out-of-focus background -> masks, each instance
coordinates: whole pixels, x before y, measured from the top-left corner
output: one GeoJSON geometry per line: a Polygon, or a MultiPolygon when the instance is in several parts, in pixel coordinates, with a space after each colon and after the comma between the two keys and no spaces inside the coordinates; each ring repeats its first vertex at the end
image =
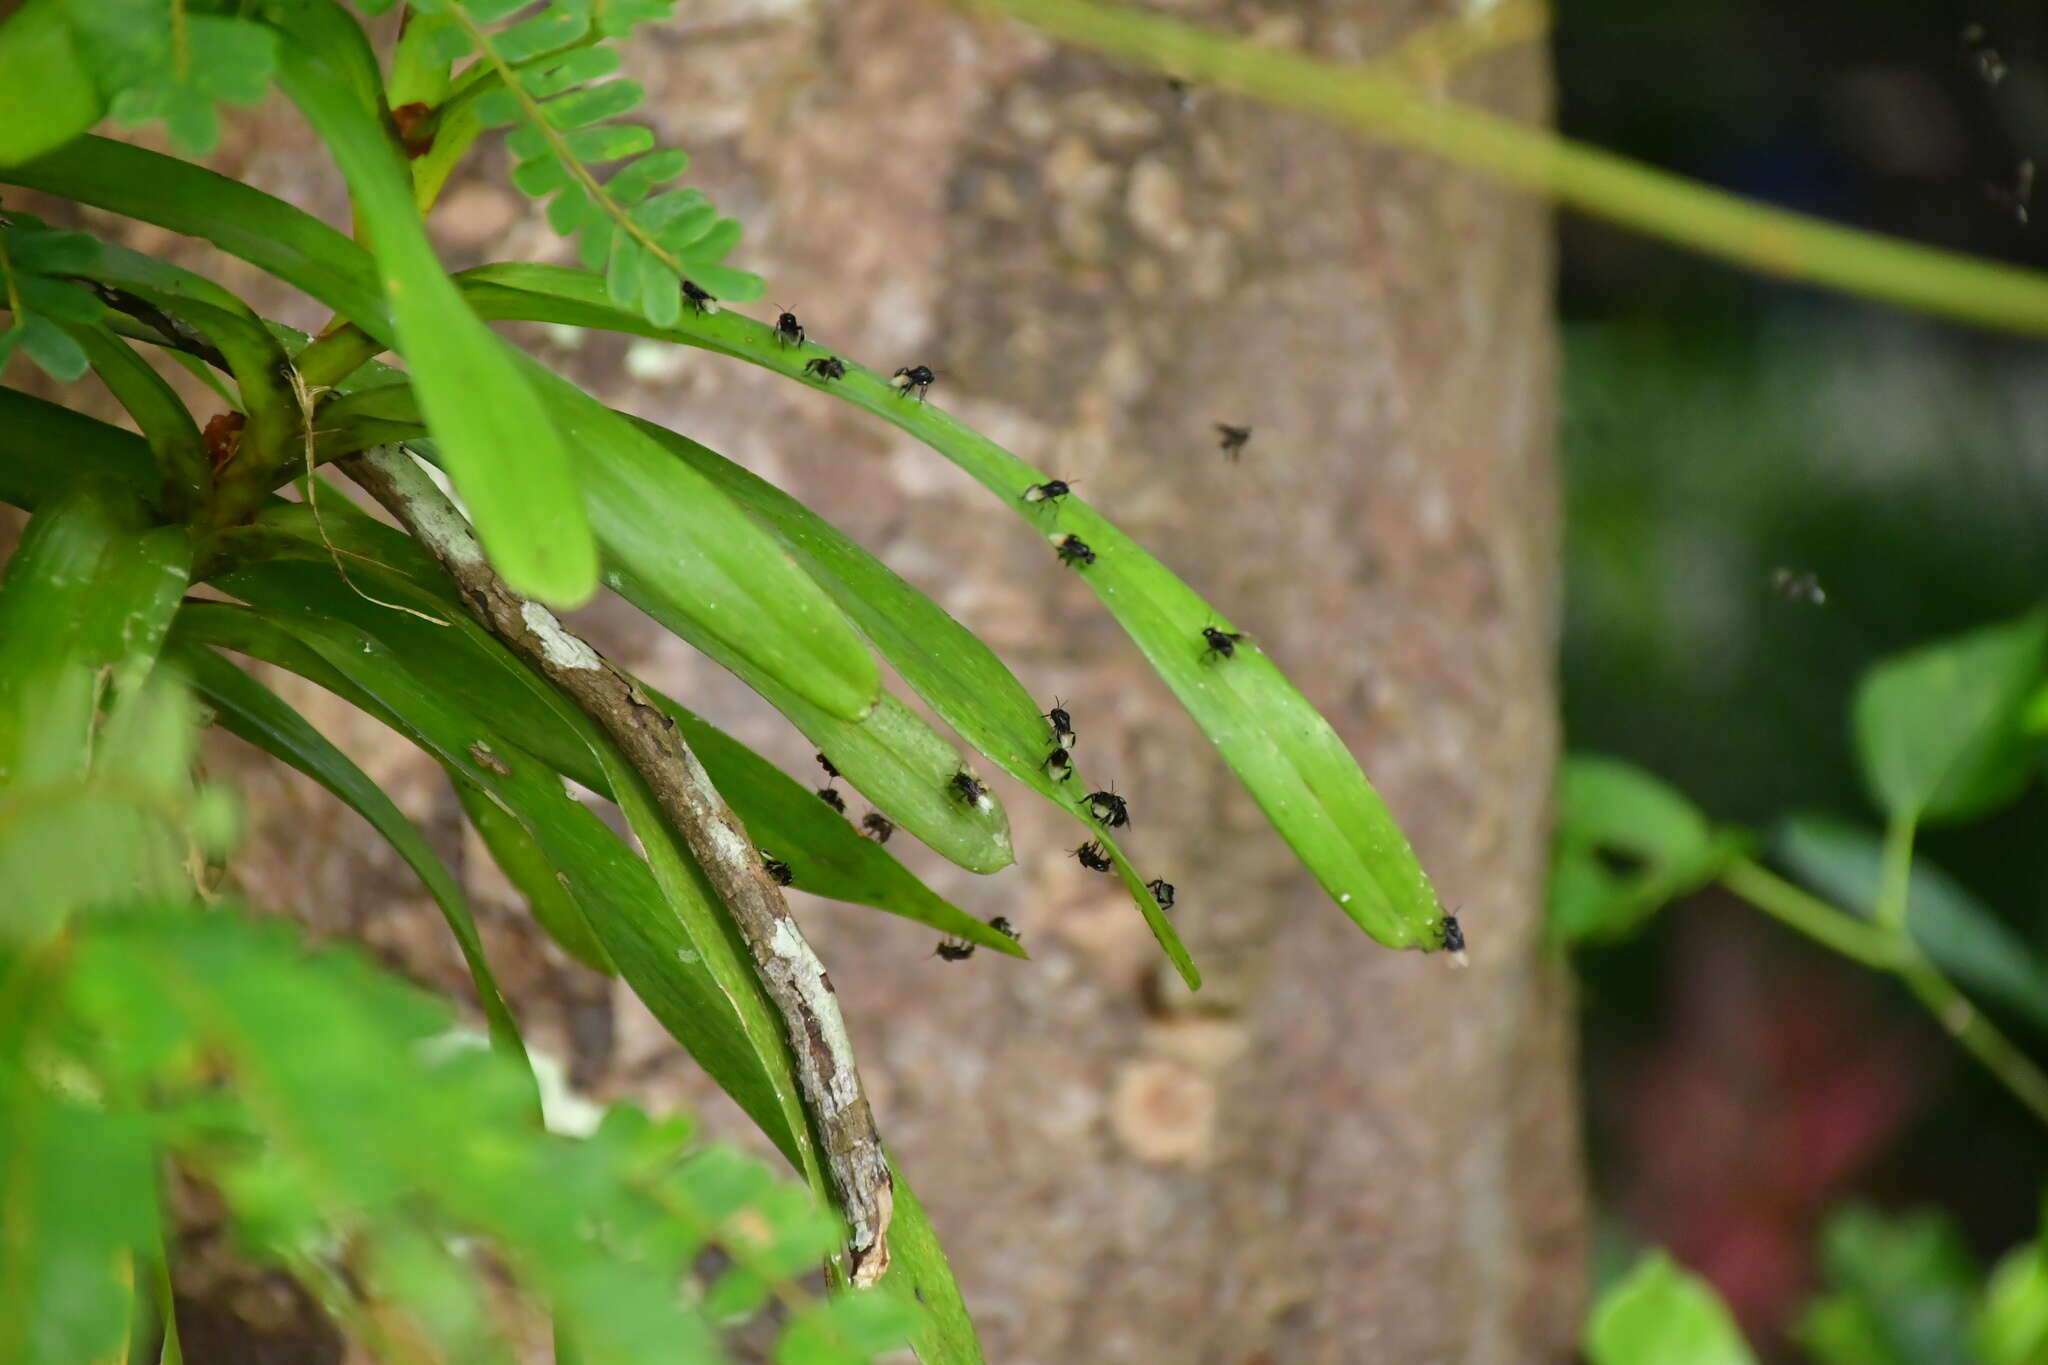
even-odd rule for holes
{"type": "MultiPolygon", "coordinates": [[[[1926,639],[2018,615],[2039,601],[2048,555],[2048,361],[2042,348],[1761,281],[1581,219],[1562,222],[1568,596],[1563,672],[1568,747],[1626,757],[1674,784],[1717,818],[1768,831],[1790,813],[1821,812],[1879,829],[1852,760],[1847,701],[1856,676],[1878,657],[1926,639]],[[1815,573],[1825,606],[1783,600],[1771,590],[1777,568],[1815,573]]],[[[1814,1284],[1816,1234],[1828,1211],[1855,1197],[1891,1210],[1943,1208],[1983,1262],[2033,1233],[2044,1166],[2040,1131],[1906,995],[1712,891],[1667,912],[1636,940],[1579,954],[1590,1167],[1605,1261],[1638,1243],[1661,1243],[1717,1283],[1758,1343],[1776,1349],[1814,1284]]],[[[2048,258],[2022,162],[2048,163],[2048,13],[2035,4],[1825,0],[1560,0],[1554,41],[1562,128],[1577,138],[1762,199],[1916,240],[2040,267],[2048,258]]],[[[2048,800],[2039,791],[1989,822],[1926,834],[1920,849],[2037,949],[2048,943],[2048,800]]],[[[2015,1038],[2038,1054],[2044,1039],[2013,1020],[2015,1038]]]]}

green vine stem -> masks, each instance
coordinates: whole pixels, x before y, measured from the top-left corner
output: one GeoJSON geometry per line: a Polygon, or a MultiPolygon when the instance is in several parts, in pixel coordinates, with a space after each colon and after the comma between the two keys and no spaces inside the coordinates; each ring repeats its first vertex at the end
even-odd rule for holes
{"type": "MultiPolygon", "coordinates": [[[[2003,1084],[2043,1124],[2048,1126],[2048,1077],[1981,1012],[1924,955],[1906,933],[1903,891],[1896,920],[1867,923],[1817,898],[1752,861],[1743,858],[1729,867],[1721,876],[1721,885],[1743,900],[1791,928],[1868,967],[1898,977],[1945,1030],[2003,1084]]],[[[1910,855],[1910,821],[1904,822],[1909,830],[1903,841],[1910,855]]]]}
{"type": "Polygon", "coordinates": [[[1290,52],[1270,50],[1156,15],[1082,0],[963,0],[1007,14],[1053,36],[1191,82],[1203,83],[1319,115],[1362,132],[1418,148],[1550,197],[1571,208],[1757,271],[1974,324],[2036,336],[2048,334],[2048,276],[1828,222],[1755,202],[1483,111],[1426,98],[1386,74],[1290,52]]]}

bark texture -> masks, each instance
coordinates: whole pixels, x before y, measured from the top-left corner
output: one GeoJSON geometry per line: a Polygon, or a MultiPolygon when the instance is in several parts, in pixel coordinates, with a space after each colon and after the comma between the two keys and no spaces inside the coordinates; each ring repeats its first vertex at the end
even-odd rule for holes
{"type": "MultiPolygon", "coordinates": [[[[800,7],[707,0],[632,58],[661,138],[696,155],[691,177],[750,227],[744,255],[819,341],[881,369],[927,362],[940,373],[931,397],[1067,479],[1247,628],[1331,718],[1404,823],[1471,942],[1471,969],[1375,948],[1314,886],[1134,651],[1035,535],[934,455],[826,398],[718,358],[648,343],[531,333],[539,352],[605,399],[674,425],[808,499],[989,639],[1048,706],[1064,697],[1089,766],[1132,799],[1134,855],[1179,887],[1178,919],[1212,984],[1187,997],[1118,890],[1067,856],[1080,831],[1005,783],[1021,867],[983,880],[895,846],[946,895],[1019,924],[1034,961],[937,962],[924,930],[864,911],[794,898],[837,987],[884,1139],[932,1211],[994,1362],[1428,1363],[1566,1360],[1576,1331],[1583,1229],[1568,978],[1538,943],[1555,733],[1555,513],[1549,235],[1544,209],[1445,167],[1237,101],[1117,69],[929,0],[800,7]],[[1216,421],[1255,428],[1237,463],[1217,451],[1216,421]]],[[[245,768],[255,842],[244,883],[460,994],[461,966],[432,909],[395,860],[324,797],[222,745],[219,762],[245,768]]],[[[538,1044],[599,1093],[688,1105],[735,1135],[744,1127],[624,990],[572,966],[540,940],[472,840],[463,864],[503,986],[538,1044]]],[[[728,677],[615,605],[578,622],[608,653],[803,773],[810,749],[728,677]]],[[[1453,5],[1194,2],[1188,17],[1347,59],[1382,53],[1453,5]]],[[[456,260],[568,255],[489,157],[445,198],[435,226],[456,260]]],[[[458,811],[425,761],[330,706],[342,742],[459,856],[458,811]]],[[[296,126],[268,119],[223,160],[339,222],[335,194],[296,126]]],[[[1530,120],[1546,114],[1543,52],[1529,45],[1478,59],[1454,79],[1454,94],[1530,120]]]]}

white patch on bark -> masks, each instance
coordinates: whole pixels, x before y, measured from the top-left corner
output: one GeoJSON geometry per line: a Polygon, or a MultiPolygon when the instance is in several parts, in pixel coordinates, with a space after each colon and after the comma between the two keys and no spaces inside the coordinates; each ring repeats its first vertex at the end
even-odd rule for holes
{"type": "Polygon", "coordinates": [[[600,670],[603,664],[587,644],[565,630],[550,610],[536,602],[527,599],[521,606],[521,616],[526,626],[540,642],[543,656],[551,666],[568,670],[600,670]]]}

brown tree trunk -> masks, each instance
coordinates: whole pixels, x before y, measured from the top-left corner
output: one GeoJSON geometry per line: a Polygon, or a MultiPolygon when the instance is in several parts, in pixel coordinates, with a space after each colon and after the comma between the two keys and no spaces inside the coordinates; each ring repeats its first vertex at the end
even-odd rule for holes
{"type": "MultiPolygon", "coordinates": [[[[1448,168],[1237,100],[1116,69],[930,0],[785,9],[714,0],[632,59],[662,138],[696,154],[692,177],[751,229],[743,255],[820,341],[879,369],[926,362],[940,373],[932,398],[1069,480],[1252,633],[1333,720],[1404,823],[1471,941],[1472,969],[1376,948],[1321,894],[1090,595],[1029,530],[936,456],[845,407],[719,357],[611,339],[541,342],[541,353],[607,399],[676,426],[804,496],[988,638],[1046,703],[1065,698],[1088,766],[1132,799],[1136,855],[1179,887],[1179,921],[1211,983],[1195,998],[1172,986],[1129,903],[1066,855],[1079,829],[1009,788],[1021,867],[986,881],[904,852],[945,894],[1019,923],[1034,960],[939,963],[914,925],[797,898],[844,1002],[884,1136],[928,1203],[994,1362],[1515,1362],[1565,1359],[1576,1334],[1583,1221],[1568,979],[1539,936],[1554,755],[1555,513],[1549,236],[1543,209],[1448,168]],[[1213,422],[1255,428],[1240,461],[1218,453],[1213,422]]],[[[261,776],[250,882],[455,987],[461,976],[432,912],[365,830],[308,838],[330,808],[284,779],[261,776]]],[[[739,1124],[624,992],[570,968],[506,908],[485,924],[507,986],[538,1036],[600,1092],[679,1102],[739,1124]]],[[[802,772],[809,749],[735,684],[619,607],[585,620],[615,653],[802,772]]],[[[1371,56],[1450,4],[1359,7],[1279,1],[1258,11],[1196,4],[1201,21],[1334,55],[1371,56]]],[[[436,223],[454,253],[565,255],[491,161],[451,188],[436,223]]],[[[1528,120],[1546,112],[1543,55],[1534,45],[1475,62],[1454,93],[1528,120]]],[[[413,813],[453,820],[427,769],[380,737],[349,746],[393,775],[418,770],[413,813]]],[[[506,901],[481,857],[465,864],[484,900],[506,901]]]]}

